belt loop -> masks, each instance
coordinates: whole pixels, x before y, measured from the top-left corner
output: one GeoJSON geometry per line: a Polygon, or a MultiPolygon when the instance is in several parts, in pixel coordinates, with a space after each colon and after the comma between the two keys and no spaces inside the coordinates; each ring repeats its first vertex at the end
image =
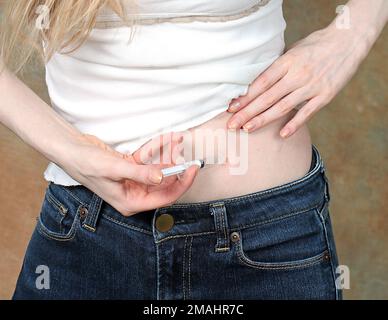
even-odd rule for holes
{"type": "Polygon", "coordinates": [[[90,204],[89,203],[87,214],[85,219],[83,223],[82,222],[82,227],[92,232],[96,232],[96,226],[99,214],[101,210],[103,199],[99,197],[96,193],[93,193],[93,195],[90,204]]]}
{"type": "Polygon", "coordinates": [[[217,241],[215,247],[215,252],[224,252],[230,250],[229,233],[228,222],[227,218],[226,209],[224,203],[216,203],[210,205],[210,212],[214,219],[215,229],[217,237],[217,241]]]}
{"type": "Polygon", "coordinates": [[[329,202],[330,200],[329,183],[326,172],[326,168],[322,156],[321,158],[321,173],[324,179],[325,183],[325,196],[326,202],[329,202]]]}
{"type": "Polygon", "coordinates": [[[326,202],[329,202],[330,201],[330,197],[329,182],[327,176],[325,172],[323,172],[323,176],[325,181],[325,196],[326,202]]]}
{"type": "Polygon", "coordinates": [[[325,164],[323,158],[320,154],[318,150],[314,144],[313,147],[313,151],[317,158],[317,162],[318,160],[319,162],[320,171],[321,173],[325,183],[325,187],[324,194],[326,202],[328,202],[330,201],[329,182],[327,177],[325,164]]]}
{"type": "Polygon", "coordinates": [[[325,172],[326,168],[325,169],[325,164],[323,160],[322,156],[319,157],[320,167],[320,172],[323,173],[325,172]]]}

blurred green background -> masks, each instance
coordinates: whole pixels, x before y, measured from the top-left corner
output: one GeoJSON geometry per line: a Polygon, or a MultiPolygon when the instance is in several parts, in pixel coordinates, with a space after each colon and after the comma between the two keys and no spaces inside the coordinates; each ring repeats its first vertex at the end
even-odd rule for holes
{"type": "MultiPolygon", "coordinates": [[[[344,291],[345,299],[388,299],[388,224],[387,220],[388,196],[388,114],[387,110],[388,92],[387,88],[388,50],[388,34],[385,30],[354,78],[336,99],[319,113],[310,123],[314,143],[318,146],[325,160],[331,185],[331,212],[340,262],[350,268],[350,290],[344,291]]],[[[47,160],[23,142],[8,129],[0,124],[0,204],[0,299],[7,299],[11,297],[26,247],[42,202],[46,183],[43,179],[43,172],[47,165],[47,160]]],[[[304,37],[313,31],[325,26],[334,18],[336,6],[347,2],[334,0],[284,0],[284,12],[288,25],[286,36],[288,44],[304,37]]],[[[44,81],[44,71],[42,66],[34,66],[29,68],[23,80],[36,92],[48,102],[48,97],[44,81]]]]}

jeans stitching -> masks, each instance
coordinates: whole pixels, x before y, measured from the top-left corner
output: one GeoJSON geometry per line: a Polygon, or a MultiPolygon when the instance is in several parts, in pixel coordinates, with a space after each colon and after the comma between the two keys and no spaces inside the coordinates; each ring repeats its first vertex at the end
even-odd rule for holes
{"type": "Polygon", "coordinates": [[[82,226],[88,230],[95,233],[96,229],[97,221],[99,217],[101,210],[102,205],[104,201],[98,195],[94,193],[92,197],[91,201],[89,205],[89,209],[86,217],[82,226]]]}
{"type": "Polygon", "coordinates": [[[185,237],[190,236],[194,236],[209,235],[213,235],[217,232],[213,231],[208,231],[210,232],[203,232],[195,233],[183,234],[171,236],[166,237],[156,241],[156,243],[162,243],[168,240],[185,237]]]}
{"type": "MultiPolygon", "coordinates": [[[[216,230],[217,238],[215,251],[218,252],[222,243],[222,238],[221,240],[222,232],[222,223],[221,221],[222,217],[217,210],[218,209],[213,209],[216,220],[216,230]]],[[[217,205],[217,207],[221,207],[221,205],[217,205]]]]}
{"type": "Polygon", "coordinates": [[[159,300],[161,299],[160,294],[161,287],[160,284],[160,259],[159,246],[156,242],[155,244],[156,254],[156,278],[157,296],[157,300],[159,300]]]}
{"type": "Polygon", "coordinates": [[[243,259],[239,254],[239,258],[241,262],[245,265],[256,269],[265,270],[290,270],[301,269],[313,266],[323,261],[323,258],[325,253],[323,253],[318,256],[317,256],[315,260],[308,263],[295,265],[294,266],[272,267],[259,266],[243,260],[243,259]]]}
{"type": "Polygon", "coordinates": [[[189,237],[185,237],[183,253],[183,260],[182,277],[183,295],[183,300],[186,300],[186,295],[185,278],[185,268],[186,252],[187,238],[189,237]]]}
{"type": "Polygon", "coordinates": [[[191,297],[191,267],[192,253],[192,249],[193,237],[190,237],[189,254],[188,274],[188,299],[192,298],[191,297]]]}
{"type": "Polygon", "coordinates": [[[222,211],[221,220],[222,218],[221,226],[223,233],[224,236],[223,241],[223,247],[219,249],[221,249],[226,248],[226,237],[225,220],[225,208],[223,208],[222,211]]]}
{"type": "Polygon", "coordinates": [[[63,220],[65,219],[66,215],[60,208],[61,204],[65,209],[67,213],[68,209],[63,206],[59,201],[55,199],[56,198],[48,193],[47,194],[47,201],[54,206],[57,210],[61,217],[59,223],[59,227],[60,233],[62,233],[64,229],[63,226],[63,220]]]}
{"type": "Polygon", "coordinates": [[[320,217],[322,217],[323,221],[326,221],[328,216],[328,210],[327,212],[329,205],[329,201],[327,200],[325,200],[325,202],[321,210],[315,209],[317,210],[320,217]]]}
{"type": "Polygon", "coordinates": [[[73,240],[75,236],[75,232],[70,238],[58,238],[50,235],[43,230],[41,226],[38,225],[37,230],[43,237],[51,239],[51,240],[65,242],[73,240]]]}
{"type": "Polygon", "coordinates": [[[60,201],[56,199],[54,195],[52,195],[50,191],[48,192],[47,193],[47,200],[58,209],[59,213],[63,216],[67,215],[61,210],[61,207],[65,208],[66,212],[67,211],[69,210],[67,206],[63,205],[60,201]]]}
{"type": "Polygon", "coordinates": [[[64,187],[65,188],[61,188],[61,190],[63,190],[75,200],[84,206],[88,206],[88,204],[87,204],[82,201],[73,193],[64,187]]]}
{"type": "Polygon", "coordinates": [[[56,234],[52,232],[44,226],[43,222],[40,217],[38,218],[37,227],[37,231],[43,236],[56,241],[60,241],[65,242],[74,239],[75,235],[76,235],[77,227],[79,227],[80,223],[79,218],[79,208],[81,207],[78,207],[77,212],[71,227],[69,231],[66,235],[61,236],[63,235],[56,234]]]}
{"type": "Polygon", "coordinates": [[[263,221],[250,224],[239,227],[233,228],[231,228],[231,231],[236,231],[254,227],[267,224],[285,219],[291,217],[308,212],[315,209],[320,204],[318,203],[311,207],[298,211],[293,212],[289,214],[284,215],[274,218],[263,221]]]}
{"type": "Polygon", "coordinates": [[[141,232],[149,235],[153,235],[152,231],[146,230],[139,227],[137,227],[133,225],[122,222],[119,221],[105,214],[102,214],[102,217],[110,221],[115,224],[125,227],[125,228],[141,232]]]}
{"type": "Polygon", "coordinates": [[[334,286],[335,294],[335,299],[338,300],[339,300],[339,293],[336,284],[336,276],[334,268],[333,261],[332,257],[333,255],[328,237],[326,224],[326,220],[320,212],[320,211],[316,209],[316,212],[318,215],[322,225],[324,233],[326,246],[330,257],[330,266],[332,278],[334,286]]]}
{"type": "MultiPolygon", "coordinates": [[[[318,204],[315,204],[315,205],[306,209],[300,211],[296,211],[292,213],[280,216],[279,217],[263,221],[256,223],[240,226],[233,228],[230,229],[231,232],[253,227],[263,225],[288,218],[294,216],[308,212],[316,208],[318,204]]],[[[195,236],[208,235],[217,234],[216,231],[209,231],[207,232],[188,233],[186,234],[179,234],[171,236],[168,236],[164,238],[157,240],[156,243],[160,243],[173,239],[180,238],[188,236],[195,236]]]]}
{"type": "Polygon", "coordinates": [[[265,270],[287,270],[298,269],[308,267],[320,263],[323,259],[328,250],[326,249],[321,253],[315,256],[305,259],[300,260],[293,262],[285,262],[273,263],[257,262],[250,259],[245,255],[243,248],[242,239],[240,233],[240,241],[236,242],[237,250],[237,255],[241,263],[247,266],[258,269],[265,270]]]}
{"type": "Polygon", "coordinates": [[[217,240],[215,248],[216,248],[215,252],[224,252],[230,249],[226,246],[227,240],[227,234],[225,216],[225,208],[223,204],[219,204],[221,205],[216,205],[211,208],[213,210],[213,214],[215,217],[215,225],[217,237],[217,240]],[[220,211],[215,210],[214,208],[215,206],[219,207],[220,211]],[[223,234],[223,239],[222,237],[223,234]]]}
{"type": "Polygon", "coordinates": [[[229,250],[230,249],[228,245],[227,229],[225,215],[226,215],[226,211],[225,207],[223,207],[222,216],[222,228],[224,236],[223,243],[223,247],[219,248],[218,249],[219,252],[224,252],[229,250]]]}
{"type": "Polygon", "coordinates": [[[216,252],[218,248],[220,243],[220,236],[219,223],[220,225],[219,220],[219,216],[217,210],[214,210],[214,214],[216,226],[215,225],[216,229],[216,233],[217,237],[216,244],[216,252]]]}

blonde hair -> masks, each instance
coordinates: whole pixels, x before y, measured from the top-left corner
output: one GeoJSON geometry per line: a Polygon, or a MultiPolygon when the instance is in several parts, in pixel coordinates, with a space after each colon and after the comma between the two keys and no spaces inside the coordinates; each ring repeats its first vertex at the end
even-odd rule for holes
{"type": "MultiPolygon", "coordinates": [[[[128,0],[13,0],[7,0],[3,11],[2,24],[0,31],[0,56],[3,65],[15,72],[21,71],[24,65],[26,65],[36,53],[45,61],[48,61],[56,51],[61,51],[65,48],[72,48],[66,52],[73,51],[83,44],[95,25],[98,13],[102,8],[107,7],[112,10],[129,26],[133,26],[135,21],[133,19],[129,21],[126,16],[126,7],[123,2],[128,0]],[[44,13],[45,10],[49,20],[49,25],[39,28],[38,19],[40,13],[44,13]]],[[[136,2],[131,0],[133,5],[136,2]]]]}

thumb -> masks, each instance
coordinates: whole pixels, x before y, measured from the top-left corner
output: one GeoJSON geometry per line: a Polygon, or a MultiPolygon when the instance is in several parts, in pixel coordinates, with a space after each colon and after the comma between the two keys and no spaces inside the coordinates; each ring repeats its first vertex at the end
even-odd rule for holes
{"type": "Polygon", "coordinates": [[[119,160],[115,166],[112,178],[119,180],[124,179],[129,179],[141,183],[149,185],[159,185],[163,179],[163,175],[161,171],[157,166],[153,165],[142,165],[131,163],[125,160],[119,160]]]}

